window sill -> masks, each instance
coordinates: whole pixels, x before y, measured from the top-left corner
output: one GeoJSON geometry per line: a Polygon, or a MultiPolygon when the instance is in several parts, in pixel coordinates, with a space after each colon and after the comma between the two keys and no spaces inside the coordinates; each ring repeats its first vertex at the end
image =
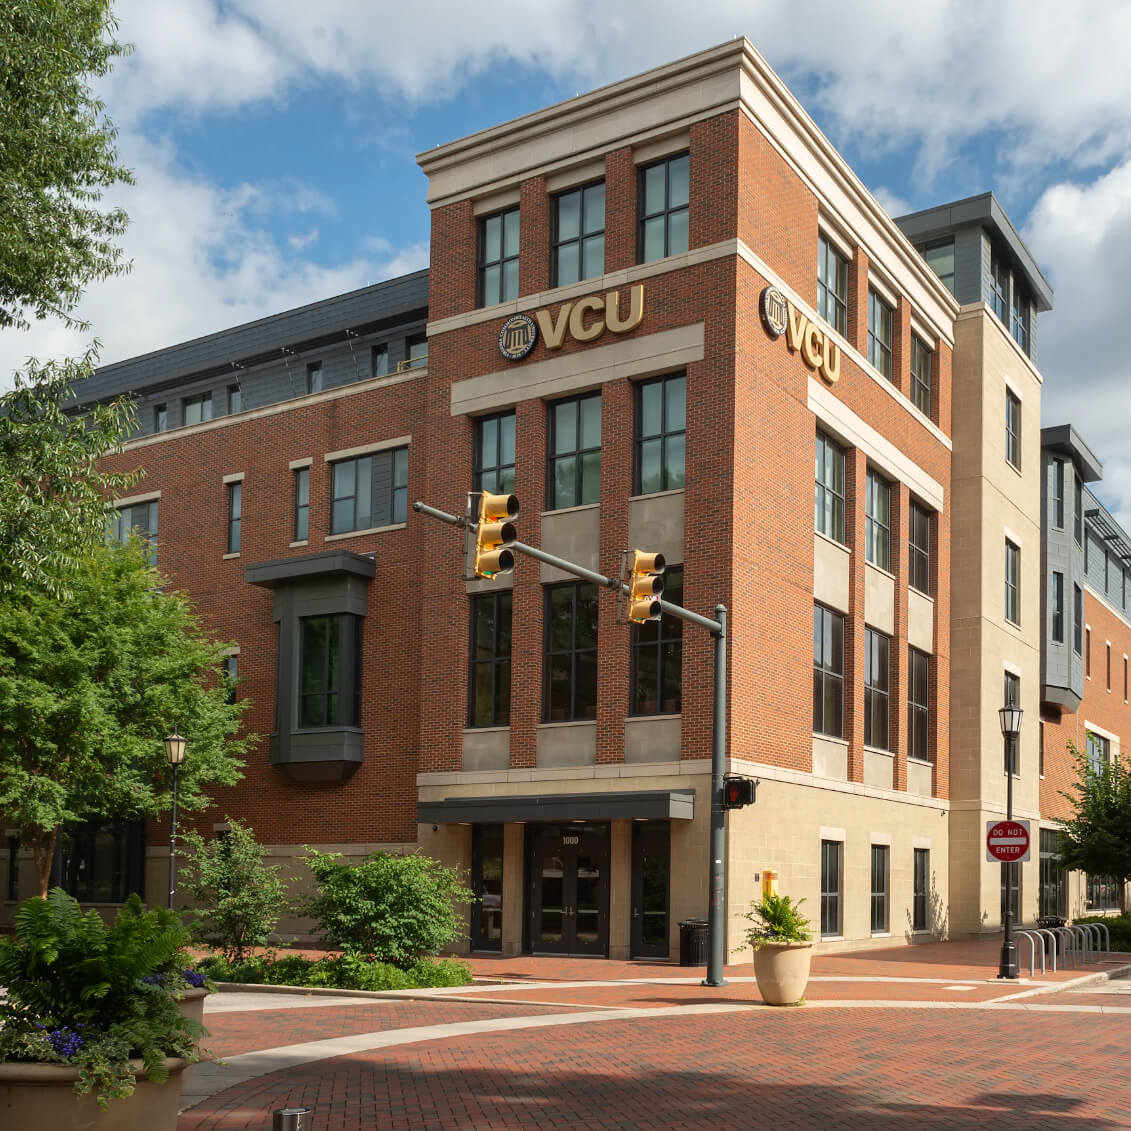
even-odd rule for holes
{"type": "Polygon", "coordinates": [[[837,539],[818,530],[814,530],[814,535],[818,538],[848,555],[851,555],[852,551],[850,547],[846,544],[837,540],[837,539]]]}
{"type": "Polygon", "coordinates": [[[909,583],[908,587],[909,591],[914,593],[921,598],[934,604],[935,598],[929,593],[920,589],[909,583]]]}
{"type": "Polygon", "coordinates": [[[555,508],[544,510],[540,513],[542,518],[567,514],[597,510],[601,507],[598,501],[597,503],[583,504],[567,507],[555,508]]]}
{"type": "Polygon", "coordinates": [[[1023,473],[1020,467],[1013,464],[1007,457],[1005,462],[1008,467],[1017,474],[1019,478],[1023,479],[1024,477],[1023,473]]]}
{"type": "Polygon", "coordinates": [[[826,935],[823,934],[819,937],[821,942],[831,942],[844,941],[844,937],[842,934],[826,935]]]}
{"type": "Polygon", "coordinates": [[[387,525],[328,535],[324,537],[323,542],[332,542],[391,531],[407,529],[407,522],[387,525]]]}
{"type": "Polygon", "coordinates": [[[875,754],[887,757],[893,759],[895,758],[895,752],[887,749],[865,745],[863,750],[867,753],[875,754]]]}
{"type": "Polygon", "coordinates": [[[222,560],[230,560],[238,558],[241,556],[240,551],[235,552],[227,553],[222,556],[222,560]]]}
{"type": "Polygon", "coordinates": [[[687,488],[676,488],[667,490],[647,493],[630,495],[629,499],[630,503],[634,501],[646,499],[653,499],[667,496],[684,495],[687,488]]]}
{"type": "Polygon", "coordinates": [[[309,543],[309,539],[303,539],[290,542],[289,544],[289,548],[295,548],[306,547],[309,543]]]}
{"type": "Polygon", "coordinates": [[[932,767],[934,763],[928,759],[922,759],[911,757],[909,756],[907,760],[910,765],[919,765],[927,767],[932,767]]]}
{"type": "Polygon", "coordinates": [[[538,723],[536,729],[564,728],[573,727],[596,727],[596,719],[578,719],[576,720],[563,720],[545,721],[538,723]]]}
{"type": "Polygon", "coordinates": [[[870,937],[874,939],[891,938],[892,936],[890,931],[872,931],[870,937]]]}
{"type": "Polygon", "coordinates": [[[895,575],[887,568],[877,564],[865,558],[865,564],[873,570],[894,582],[896,579],[895,575]]]}
{"type": "Polygon", "coordinates": [[[842,745],[847,748],[850,745],[849,740],[842,738],[842,737],[813,731],[813,738],[842,745]]]}
{"type": "Polygon", "coordinates": [[[509,725],[502,726],[496,725],[491,726],[468,726],[463,729],[463,734],[508,733],[511,729],[509,725]]]}
{"type": "Polygon", "coordinates": [[[654,712],[656,713],[637,714],[626,716],[624,720],[626,726],[635,722],[658,720],[679,720],[683,717],[681,712],[654,712]]]}

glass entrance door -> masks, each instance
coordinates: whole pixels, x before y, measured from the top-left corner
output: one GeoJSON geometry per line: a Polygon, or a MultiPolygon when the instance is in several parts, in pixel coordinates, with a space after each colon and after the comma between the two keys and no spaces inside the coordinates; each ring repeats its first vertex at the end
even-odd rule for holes
{"type": "Polygon", "coordinates": [[[633,823],[631,955],[635,957],[668,958],[669,952],[670,824],[666,821],[639,821],[633,823]]]}
{"type": "Polygon", "coordinates": [[[502,939],[503,825],[474,825],[472,832],[472,855],[471,884],[479,902],[471,904],[471,949],[501,951],[502,939]]]}
{"type": "Polygon", "coordinates": [[[528,946],[533,952],[569,955],[608,955],[609,830],[607,825],[531,826],[529,831],[528,874],[529,879],[528,946]]]}

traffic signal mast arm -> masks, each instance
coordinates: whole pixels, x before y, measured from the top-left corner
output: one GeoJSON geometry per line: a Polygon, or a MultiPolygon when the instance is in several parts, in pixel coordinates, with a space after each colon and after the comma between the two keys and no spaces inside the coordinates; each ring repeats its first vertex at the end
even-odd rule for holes
{"type": "MultiPolygon", "coordinates": [[[[632,587],[616,578],[606,576],[522,542],[513,541],[506,548],[515,553],[520,553],[611,590],[620,591],[632,599],[632,587]]],[[[692,623],[716,635],[726,633],[723,624],[682,607],[659,598],[659,602],[662,612],[692,623]]],[[[417,500],[413,505],[414,511],[440,520],[452,525],[469,528],[473,534],[478,534],[478,525],[465,517],[451,514],[430,506],[417,500]]]]}

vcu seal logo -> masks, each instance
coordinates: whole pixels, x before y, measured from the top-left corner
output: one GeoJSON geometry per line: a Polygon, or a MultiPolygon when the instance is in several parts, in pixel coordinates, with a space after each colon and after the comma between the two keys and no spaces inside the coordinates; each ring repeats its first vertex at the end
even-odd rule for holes
{"type": "Polygon", "coordinates": [[[527,357],[535,346],[537,339],[537,328],[533,319],[525,314],[516,314],[506,319],[499,332],[498,343],[501,354],[509,360],[516,361],[527,357]]]}
{"type": "Polygon", "coordinates": [[[768,332],[775,338],[780,337],[786,331],[788,324],[788,316],[787,303],[785,297],[780,290],[771,286],[764,289],[761,296],[760,304],[761,316],[768,332]]]}

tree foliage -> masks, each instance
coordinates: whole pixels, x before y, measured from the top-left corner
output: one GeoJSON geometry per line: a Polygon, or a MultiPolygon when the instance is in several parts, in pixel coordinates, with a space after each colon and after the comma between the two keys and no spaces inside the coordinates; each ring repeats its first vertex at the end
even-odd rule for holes
{"type": "Polygon", "coordinates": [[[376,852],[359,865],[350,866],[338,853],[321,853],[308,846],[306,860],[319,884],[318,893],[308,901],[305,911],[318,921],[327,941],[343,950],[359,952],[404,969],[411,967],[416,961],[465,936],[463,917],[456,908],[476,899],[458,871],[420,853],[405,855],[376,852]]]}
{"type": "Polygon", "coordinates": [[[116,148],[116,131],[90,86],[91,80],[105,76],[128,48],[114,40],[117,25],[111,13],[111,0],[5,0],[0,6],[0,209],[0,327],[28,327],[30,317],[60,316],[68,325],[84,325],[72,316],[85,284],[129,269],[116,242],[128,222],[122,209],[99,207],[103,190],[117,183],[132,183],[131,173],[120,164],[116,148]]]}
{"type": "Polygon", "coordinates": [[[92,372],[95,357],[91,351],[80,360],[30,365],[27,373],[16,377],[16,388],[0,397],[0,596],[13,596],[30,587],[43,589],[52,597],[66,596],[75,564],[92,552],[105,538],[106,496],[117,494],[137,481],[135,473],[109,473],[99,467],[100,458],[118,449],[137,420],[132,402],[124,399],[85,408],[82,416],[70,415],[63,408],[72,399],[74,383],[92,372]]]}
{"type": "Polygon", "coordinates": [[[195,898],[193,935],[210,945],[219,947],[228,961],[234,964],[243,962],[250,949],[268,943],[280,918],[290,907],[284,883],[278,876],[279,867],[263,864],[265,851],[255,838],[252,829],[231,818],[225,836],[207,841],[193,830],[183,837],[190,858],[179,884],[195,898]]]}
{"type": "Polygon", "coordinates": [[[93,818],[148,818],[170,807],[172,778],[160,739],[179,726],[190,742],[180,775],[180,803],[187,810],[200,810],[210,802],[203,789],[210,783],[233,784],[239,777],[240,757],[253,739],[236,735],[246,701],[227,704],[226,685],[218,676],[225,648],[208,638],[185,596],[163,591],[163,578],[147,565],[143,547],[135,543],[126,547],[102,545],[77,565],[69,597],[61,600],[34,586],[0,595],[0,812],[33,850],[41,891],[44,895],[58,826],[93,818]]]}
{"type": "Polygon", "coordinates": [[[1082,870],[1094,876],[1112,876],[1119,882],[1122,905],[1127,882],[1131,879],[1131,771],[1120,758],[1093,762],[1070,742],[1069,749],[1075,761],[1077,778],[1070,792],[1061,793],[1072,805],[1072,816],[1063,822],[1060,858],[1061,865],[1068,870],[1082,870]]]}

